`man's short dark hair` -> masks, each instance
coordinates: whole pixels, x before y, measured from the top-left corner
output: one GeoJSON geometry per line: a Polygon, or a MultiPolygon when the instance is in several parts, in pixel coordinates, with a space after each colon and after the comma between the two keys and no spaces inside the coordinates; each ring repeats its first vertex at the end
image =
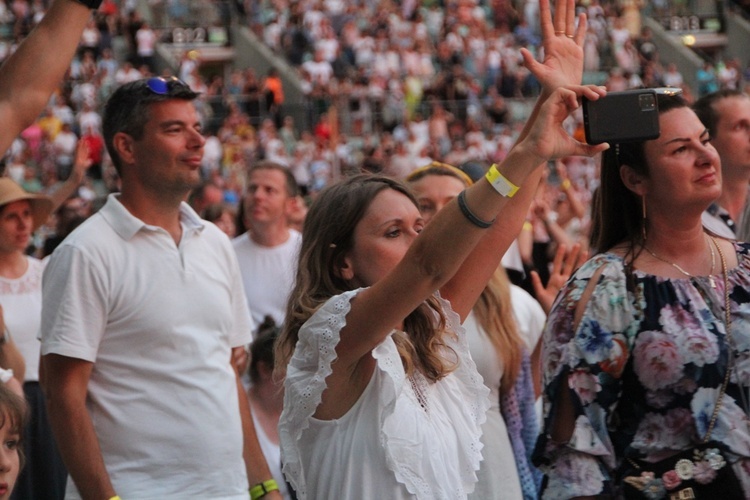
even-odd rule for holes
{"type": "Polygon", "coordinates": [[[126,133],[134,139],[139,141],[143,136],[144,128],[149,118],[148,111],[151,104],[176,99],[191,101],[195,99],[199,94],[191,90],[188,85],[175,78],[167,79],[156,77],[155,78],[143,79],[125,84],[115,90],[106,103],[103,115],[103,135],[106,146],[116,170],[120,173],[122,162],[113,145],[113,138],[119,132],[126,133]],[[161,80],[164,89],[163,93],[154,91],[151,84],[154,80],[161,80]]]}
{"type": "Polygon", "coordinates": [[[294,176],[290,171],[290,169],[276,162],[265,160],[254,164],[248,171],[248,178],[254,171],[261,170],[275,170],[284,174],[287,194],[290,198],[294,198],[299,195],[299,187],[294,176]]]}
{"type": "Polygon", "coordinates": [[[724,99],[735,97],[741,97],[750,98],[750,96],[739,90],[733,89],[723,89],[702,97],[693,104],[693,109],[696,114],[708,131],[711,137],[715,136],[716,128],[719,120],[719,116],[715,108],[716,103],[724,99]]]}

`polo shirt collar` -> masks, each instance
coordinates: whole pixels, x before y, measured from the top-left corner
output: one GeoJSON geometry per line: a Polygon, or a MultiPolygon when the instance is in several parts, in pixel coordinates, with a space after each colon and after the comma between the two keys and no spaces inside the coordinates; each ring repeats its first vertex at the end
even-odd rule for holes
{"type": "MultiPolygon", "coordinates": [[[[100,210],[101,215],[120,237],[125,240],[129,240],[143,228],[148,227],[148,225],[133,215],[123,206],[119,200],[119,193],[113,193],[108,195],[107,203],[100,210]]],[[[191,207],[183,201],[180,206],[180,222],[189,230],[196,232],[201,232],[205,227],[205,223],[191,207]]]]}

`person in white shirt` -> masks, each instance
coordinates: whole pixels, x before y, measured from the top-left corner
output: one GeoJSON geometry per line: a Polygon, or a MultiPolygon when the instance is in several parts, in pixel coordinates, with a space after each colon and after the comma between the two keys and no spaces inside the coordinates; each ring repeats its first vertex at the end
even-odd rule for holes
{"type": "Polygon", "coordinates": [[[269,323],[263,323],[259,328],[255,338],[250,348],[250,366],[248,371],[251,382],[247,392],[252,411],[254,423],[260,445],[269,467],[280,488],[285,500],[291,500],[292,497],[285,482],[281,467],[281,462],[278,431],[278,423],[283,405],[283,384],[273,375],[274,367],[274,360],[273,347],[278,336],[279,328],[269,323]]]}
{"type": "Polygon", "coordinates": [[[260,450],[246,398],[234,360],[244,354],[244,346],[250,340],[252,324],[243,295],[237,262],[228,238],[215,225],[204,222],[183,200],[199,182],[204,140],[192,90],[181,80],[156,77],[126,84],[115,91],[105,106],[103,130],[107,148],[121,179],[122,193],[110,195],[104,207],[67,237],[54,252],[44,273],[41,330],[42,376],[50,422],[70,475],[65,498],[158,498],[162,499],[205,498],[247,500],[249,488],[270,491],[265,500],[281,498],[260,450]]]}
{"type": "Polygon", "coordinates": [[[674,87],[681,88],[684,82],[682,74],[679,72],[675,63],[669,63],[666,71],[663,76],[663,82],[665,86],[670,87],[674,87]]]}
{"type": "Polygon", "coordinates": [[[114,76],[117,85],[121,85],[138,80],[143,76],[131,63],[126,61],[116,72],[114,76]]]}
{"type": "Polygon", "coordinates": [[[97,133],[101,133],[101,126],[102,122],[101,115],[88,103],[84,103],[83,109],[77,114],[76,120],[81,134],[85,133],[88,131],[94,131],[97,133]]]}
{"type": "Polygon", "coordinates": [[[56,136],[52,143],[54,151],[57,168],[57,173],[58,179],[63,180],[67,179],[70,174],[76,149],[78,138],[72,130],[69,123],[63,123],[61,131],[56,136]]]}
{"type": "Polygon", "coordinates": [[[17,482],[16,498],[41,498],[56,500],[63,498],[67,473],[57,449],[48,423],[43,394],[39,386],[39,360],[40,344],[36,337],[40,325],[42,294],[42,274],[44,262],[25,254],[34,231],[46,221],[54,207],[51,199],[42,195],[27,193],[17,184],[9,178],[0,178],[0,369],[0,374],[9,371],[12,378],[7,380],[0,376],[1,384],[15,391],[11,383],[19,384],[20,395],[26,399],[25,410],[28,416],[27,425],[22,429],[24,454],[26,459],[26,464],[17,482]]]}
{"type": "Polygon", "coordinates": [[[583,154],[591,157],[609,145],[588,146],[569,137],[560,124],[578,106],[577,97],[597,99],[607,93],[600,87],[574,85],[582,79],[582,44],[586,27],[585,15],[580,17],[576,31],[572,9],[566,15],[567,1],[558,0],[553,23],[548,2],[542,1],[545,60],[540,64],[524,49],[524,61],[545,88],[518,143],[490,176],[462,191],[426,227],[416,199],[406,187],[390,178],[365,174],[349,178],[322,191],[312,204],[304,225],[299,267],[284,326],[276,348],[276,365],[285,368],[284,408],[278,425],[284,474],[300,498],[379,498],[408,499],[465,498],[473,491],[481,459],[480,426],[485,421],[489,390],[482,385],[460,323],[466,317],[521,226],[541,175],[541,164],[554,157],[583,154]]]}
{"type": "Polygon", "coordinates": [[[146,64],[152,71],[154,68],[153,56],[154,57],[156,43],[158,39],[157,33],[151,29],[148,23],[144,22],[141,27],[137,31],[135,37],[137,48],[137,54],[141,64],[146,64]]]}
{"type": "Polygon", "coordinates": [[[261,324],[266,316],[270,316],[278,327],[283,323],[289,293],[292,288],[295,276],[301,237],[299,232],[289,227],[288,219],[295,206],[298,188],[295,178],[287,168],[276,163],[265,161],[252,166],[248,175],[248,184],[241,215],[247,231],[231,241],[237,256],[248,305],[256,325],[261,324]]]}
{"type": "Polygon", "coordinates": [[[325,60],[321,51],[317,50],[314,55],[314,59],[303,63],[301,67],[311,75],[313,81],[323,86],[327,85],[333,75],[333,69],[330,62],[325,60]]]}

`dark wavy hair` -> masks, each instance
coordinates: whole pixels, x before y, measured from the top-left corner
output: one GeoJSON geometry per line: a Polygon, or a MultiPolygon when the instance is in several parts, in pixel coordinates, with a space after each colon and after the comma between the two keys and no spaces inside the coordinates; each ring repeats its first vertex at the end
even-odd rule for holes
{"type": "MultiPolygon", "coordinates": [[[[595,195],[592,205],[595,209],[592,219],[592,246],[599,252],[604,252],[625,241],[629,245],[628,254],[633,260],[642,249],[643,243],[643,229],[642,203],[641,198],[625,186],[620,175],[620,166],[627,165],[639,174],[648,177],[649,167],[644,148],[646,141],[633,142],[614,144],[602,154],[601,171],[601,184],[595,195]]],[[[688,107],[687,103],[681,96],[659,95],[657,97],[659,115],[674,109],[688,107]]]]}

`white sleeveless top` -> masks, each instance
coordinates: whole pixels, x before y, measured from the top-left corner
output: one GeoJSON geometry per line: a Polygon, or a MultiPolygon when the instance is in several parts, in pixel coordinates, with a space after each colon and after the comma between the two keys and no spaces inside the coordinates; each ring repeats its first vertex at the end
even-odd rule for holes
{"type": "Polygon", "coordinates": [[[446,359],[460,359],[456,370],[436,383],[429,383],[421,376],[407,378],[395,344],[390,335],[371,352],[378,364],[364,392],[352,408],[340,419],[322,421],[312,417],[325,389],[325,379],[331,372],[331,364],[336,358],[335,347],[357,289],[329,299],[301,328],[297,345],[287,370],[284,406],[279,425],[281,454],[285,476],[295,489],[300,499],[345,498],[452,500],[464,498],[473,490],[481,456],[481,428],[489,405],[488,390],[484,385],[469,354],[467,342],[458,318],[447,301],[440,300],[449,328],[457,337],[446,336],[446,359]]]}

